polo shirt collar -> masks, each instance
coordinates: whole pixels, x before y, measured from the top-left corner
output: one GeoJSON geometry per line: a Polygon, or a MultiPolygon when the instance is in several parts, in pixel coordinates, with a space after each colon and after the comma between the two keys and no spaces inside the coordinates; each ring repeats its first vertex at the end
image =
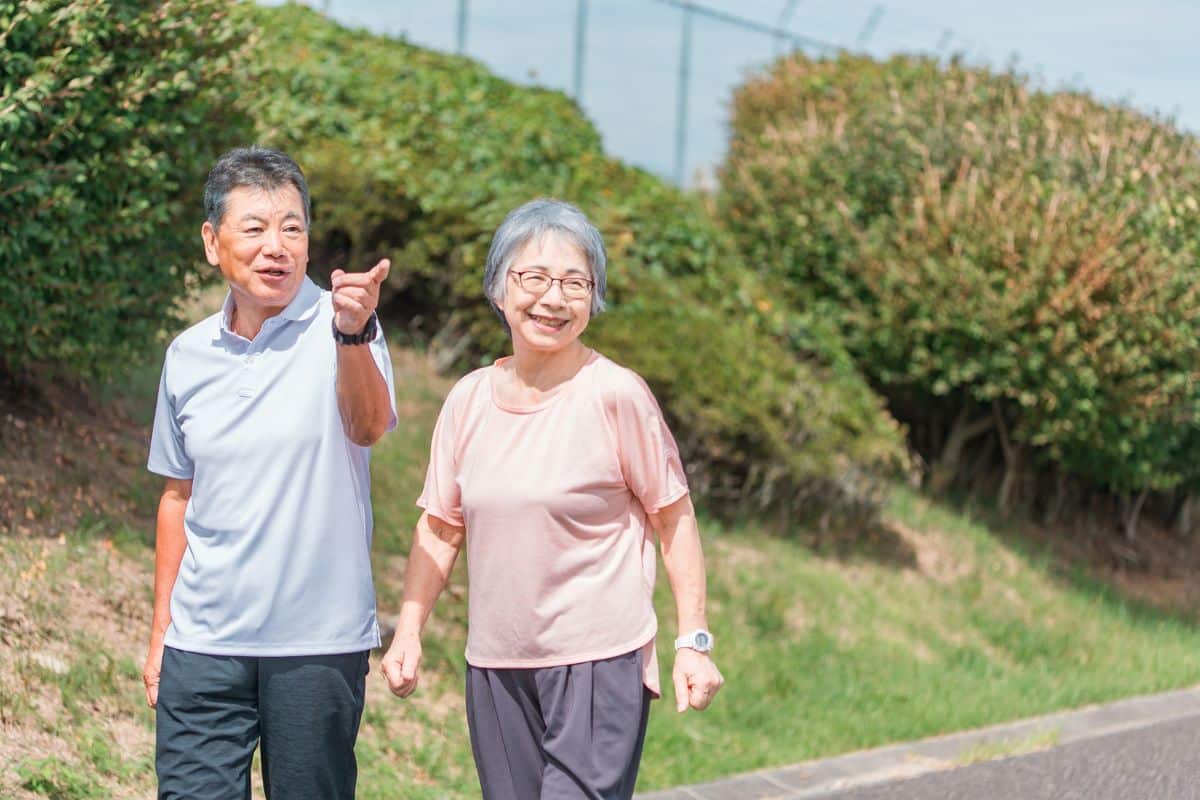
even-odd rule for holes
{"type": "Polygon", "coordinates": [[[297,294],[278,316],[293,321],[302,321],[311,318],[317,311],[322,295],[322,290],[306,275],[302,284],[297,294]]]}
{"type": "MultiPolygon", "coordinates": [[[[290,321],[303,321],[309,319],[317,312],[322,294],[322,290],[306,275],[300,288],[295,297],[277,316],[282,319],[290,321]]],[[[228,291],[222,305],[220,317],[220,328],[222,333],[232,334],[231,317],[235,307],[232,292],[228,291]]]]}

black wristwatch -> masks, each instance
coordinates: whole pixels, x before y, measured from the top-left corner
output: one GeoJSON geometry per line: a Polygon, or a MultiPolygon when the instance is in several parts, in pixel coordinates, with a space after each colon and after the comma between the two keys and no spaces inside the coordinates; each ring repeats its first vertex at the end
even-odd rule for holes
{"type": "Polygon", "coordinates": [[[341,345],[360,345],[369,343],[376,337],[378,327],[377,315],[373,310],[363,329],[358,334],[345,334],[338,329],[336,323],[336,315],[332,324],[333,336],[336,342],[341,345]]]}

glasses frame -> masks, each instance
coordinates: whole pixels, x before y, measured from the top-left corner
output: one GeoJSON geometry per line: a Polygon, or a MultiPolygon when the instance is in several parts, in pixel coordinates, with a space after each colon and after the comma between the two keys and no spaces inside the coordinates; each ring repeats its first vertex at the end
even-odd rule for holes
{"type": "Polygon", "coordinates": [[[510,270],[509,274],[514,276],[519,287],[523,290],[532,294],[540,296],[549,292],[555,282],[559,282],[560,290],[564,298],[571,299],[584,299],[590,297],[595,287],[595,280],[575,275],[570,275],[560,278],[552,277],[539,270],[530,270],[514,271],[510,270]],[[525,287],[524,276],[531,274],[550,281],[544,290],[538,291],[525,287]],[[564,281],[575,280],[584,282],[587,286],[587,291],[579,296],[568,294],[564,281]]]}

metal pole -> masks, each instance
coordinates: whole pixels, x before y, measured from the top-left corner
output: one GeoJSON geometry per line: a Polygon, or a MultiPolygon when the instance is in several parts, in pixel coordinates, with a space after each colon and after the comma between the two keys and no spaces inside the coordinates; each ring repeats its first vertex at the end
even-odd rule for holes
{"type": "Polygon", "coordinates": [[[935,48],[940,55],[950,43],[954,36],[954,32],[949,28],[945,28],[941,36],[940,36],[935,48]]]}
{"type": "Polygon", "coordinates": [[[464,53],[466,48],[466,44],[468,13],[468,0],[458,0],[457,40],[457,45],[456,52],[460,54],[464,53]]]}
{"type": "Polygon", "coordinates": [[[587,0],[577,0],[574,77],[574,95],[576,102],[581,104],[582,96],[586,44],[587,6],[587,0]]]}
{"type": "Polygon", "coordinates": [[[683,3],[683,10],[678,85],[675,166],[675,182],[682,188],[684,184],[686,144],[687,134],[687,109],[691,40],[691,28],[693,9],[691,3],[683,3]]]}
{"type": "Polygon", "coordinates": [[[873,9],[856,39],[856,46],[859,50],[863,49],[869,38],[873,35],[884,12],[884,5],[876,5],[873,9]]]}
{"type": "MultiPolygon", "coordinates": [[[[787,0],[785,5],[780,14],[775,27],[781,30],[786,29],[787,25],[794,10],[800,0],[787,0]]],[[[782,45],[784,40],[782,36],[777,35],[775,39],[775,52],[777,56],[780,54],[782,45]]]]}

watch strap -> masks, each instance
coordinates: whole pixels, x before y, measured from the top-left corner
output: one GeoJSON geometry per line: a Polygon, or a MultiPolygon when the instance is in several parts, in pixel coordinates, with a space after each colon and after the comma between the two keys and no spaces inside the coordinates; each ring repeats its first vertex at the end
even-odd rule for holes
{"type": "Polygon", "coordinates": [[[345,345],[359,345],[366,344],[374,340],[378,329],[377,313],[373,311],[361,331],[354,334],[345,334],[336,327],[336,314],[332,325],[333,337],[338,344],[345,345]]]}
{"type": "Polygon", "coordinates": [[[697,650],[699,652],[706,653],[712,651],[714,644],[714,638],[709,631],[702,629],[698,629],[679,637],[675,641],[675,649],[689,648],[697,650]]]}

